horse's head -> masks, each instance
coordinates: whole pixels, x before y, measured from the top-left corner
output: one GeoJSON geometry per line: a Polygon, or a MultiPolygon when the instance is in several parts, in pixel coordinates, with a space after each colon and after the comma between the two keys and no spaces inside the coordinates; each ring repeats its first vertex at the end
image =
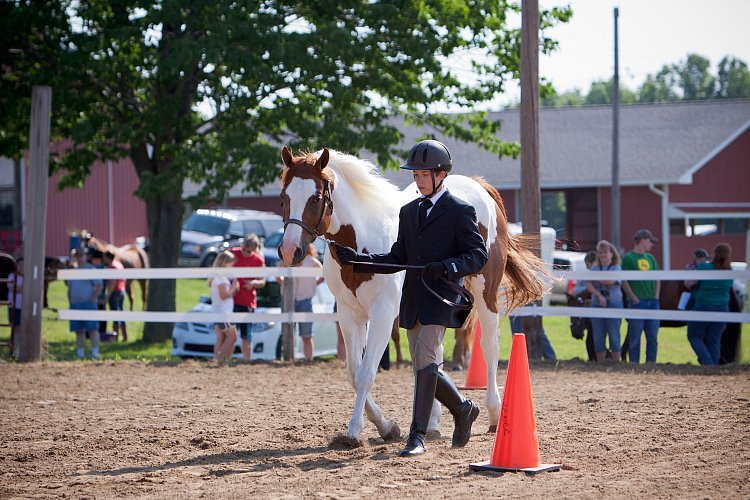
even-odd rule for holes
{"type": "Polygon", "coordinates": [[[284,234],[278,249],[279,257],[286,266],[297,266],[302,262],[307,252],[308,245],[316,238],[326,232],[330,224],[333,207],[331,196],[333,188],[333,176],[330,169],[326,169],[330,158],[329,149],[324,149],[320,155],[293,156],[285,145],[281,152],[284,165],[281,195],[284,225],[284,234]]]}

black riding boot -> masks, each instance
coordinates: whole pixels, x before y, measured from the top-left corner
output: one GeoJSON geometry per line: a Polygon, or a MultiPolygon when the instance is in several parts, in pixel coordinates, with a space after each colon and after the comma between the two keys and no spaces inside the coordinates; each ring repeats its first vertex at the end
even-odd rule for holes
{"type": "Polygon", "coordinates": [[[435,394],[435,398],[442,404],[447,407],[454,418],[455,426],[452,441],[452,447],[464,447],[468,442],[470,438],[472,425],[479,415],[479,407],[470,400],[466,399],[459,391],[450,376],[439,369],[435,394]]]}
{"type": "Polygon", "coordinates": [[[409,436],[405,448],[400,451],[399,455],[403,457],[414,456],[422,454],[426,452],[425,437],[433,404],[435,397],[436,386],[438,375],[438,365],[433,363],[422,369],[416,373],[413,407],[413,416],[409,436]]]}

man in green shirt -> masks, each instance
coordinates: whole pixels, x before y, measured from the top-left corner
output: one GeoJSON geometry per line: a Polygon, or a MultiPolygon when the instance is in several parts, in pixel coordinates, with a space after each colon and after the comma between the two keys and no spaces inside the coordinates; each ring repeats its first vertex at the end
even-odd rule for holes
{"type": "MultiPolygon", "coordinates": [[[[646,341],[646,362],[656,362],[658,343],[658,332],[660,321],[656,319],[629,319],[627,333],[629,345],[628,355],[631,363],[640,363],[640,349],[641,333],[645,331],[646,341]]],[[[649,229],[639,229],[634,236],[634,248],[623,257],[622,270],[636,270],[640,271],[659,270],[655,257],[649,253],[657,239],[649,229]]],[[[622,281],[622,288],[631,309],[659,309],[660,281],[656,280],[622,281]]]]}

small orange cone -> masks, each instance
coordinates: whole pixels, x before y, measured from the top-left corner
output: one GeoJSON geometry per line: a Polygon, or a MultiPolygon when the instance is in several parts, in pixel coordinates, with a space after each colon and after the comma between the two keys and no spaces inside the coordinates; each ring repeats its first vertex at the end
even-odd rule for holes
{"type": "Polygon", "coordinates": [[[521,471],[534,474],[542,471],[560,470],[562,464],[541,464],[532,395],[525,335],[521,333],[514,333],[508,367],[500,417],[497,428],[491,461],[470,464],[470,469],[476,471],[521,471]]]}
{"type": "Polygon", "coordinates": [[[479,390],[487,388],[487,366],[485,361],[481,344],[481,327],[478,320],[475,325],[475,335],[471,352],[471,356],[465,382],[459,389],[468,390],[479,390]]]}

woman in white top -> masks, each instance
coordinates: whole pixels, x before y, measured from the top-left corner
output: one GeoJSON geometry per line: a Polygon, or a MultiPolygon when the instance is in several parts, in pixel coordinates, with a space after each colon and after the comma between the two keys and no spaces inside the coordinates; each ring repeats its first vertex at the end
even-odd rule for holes
{"type": "MultiPolygon", "coordinates": [[[[217,276],[207,280],[211,290],[212,312],[232,313],[234,306],[233,296],[239,291],[239,281],[235,279],[232,283],[226,276],[217,276]]],[[[230,359],[233,353],[237,335],[237,328],[228,321],[215,322],[216,340],[214,347],[214,354],[217,364],[223,364],[230,359]]],[[[235,259],[233,252],[225,251],[216,257],[213,266],[218,268],[233,267],[235,259]]]]}

